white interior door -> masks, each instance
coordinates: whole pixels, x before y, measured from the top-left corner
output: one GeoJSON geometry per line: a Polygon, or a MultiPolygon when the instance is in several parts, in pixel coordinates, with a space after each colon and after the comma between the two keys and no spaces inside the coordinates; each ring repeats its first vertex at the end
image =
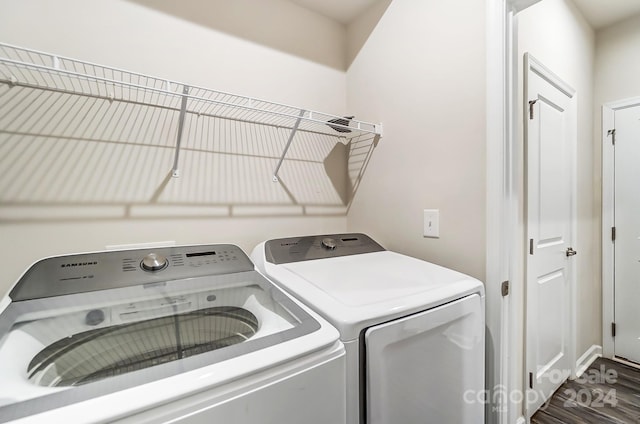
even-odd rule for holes
{"type": "Polygon", "coordinates": [[[630,108],[615,110],[615,142],[614,151],[615,159],[614,182],[615,192],[614,219],[616,231],[614,247],[614,316],[616,331],[614,342],[615,355],[640,364],[640,319],[638,319],[638,303],[640,299],[640,175],[637,170],[640,165],[640,104],[630,108]]]}
{"type": "Polygon", "coordinates": [[[572,350],[572,264],[574,216],[574,166],[576,127],[575,91],[532,57],[526,56],[525,96],[529,103],[528,114],[525,118],[526,144],[525,174],[526,182],[526,225],[528,241],[526,267],[526,356],[527,412],[530,417],[571,374],[574,361],[572,350]]]}

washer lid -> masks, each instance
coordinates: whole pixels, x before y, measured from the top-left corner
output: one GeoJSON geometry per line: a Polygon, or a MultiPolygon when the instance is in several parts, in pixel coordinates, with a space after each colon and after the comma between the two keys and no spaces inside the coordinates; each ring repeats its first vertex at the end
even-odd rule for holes
{"type": "MultiPolygon", "coordinates": [[[[88,265],[93,271],[92,278],[72,279],[73,291],[54,273],[49,281],[41,269],[59,269],[61,263],[84,263],[86,255],[41,260],[21,281],[31,281],[24,293],[39,294],[26,300],[12,301],[0,315],[0,373],[3,382],[0,386],[0,422],[46,412],[124,390],[146,390],[158,390],[158,403],[212,387],[335,345],[339,335],[336,330],[294,301],[255,270],[247,257],[236,247],[236,259],[214,259],[210,245],[205,249],[188,248],[185,253],[174,247],[169,268],[152,275],[158,281],[163,274],[167,280],[150,282],[146,271],[88,265]],[[193,373],[195,377],[173,389],[171,383],[185,373],[193,373]],[[48,290],[52,297],[43,297],[46,285],[57,286],[48,290]],[[184,256],[183,265],[178,264],[178,253],[184,256]],[[110,274],[114,284],[108,284],[110,274]],[[233,268],[231,273],[220,273],[233,268]]],[[[97,255],[99,264],[122,264],[122,259],[142,252],[102,252],[97,255]]],[[[215,246],[215,251],[229,251],[228,245],[215,246]]],[[[132,404],[121,408],[151,407],[151,405],[132,404]]]]}
{"type": "Polygon", "coordinates": [[[289,263],[278,265],[267,262],[258,265],[283,287],[314,308],[340,331],[343,340],[349,340],[357,337],[361,331],[370,325],[410,314],[449,302],[472,293],[483,293],[483,284],[470,276],[424,261],[389,251],[369,253],[289,263]]]}

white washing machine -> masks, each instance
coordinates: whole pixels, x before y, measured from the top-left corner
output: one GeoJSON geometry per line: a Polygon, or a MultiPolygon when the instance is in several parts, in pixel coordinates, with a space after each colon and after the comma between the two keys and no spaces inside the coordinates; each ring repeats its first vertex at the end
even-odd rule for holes
{"type": "Polygon", "coordinates": [[[347,423],[387,424],[396,423],[478,424],[484,422],[484,405],[477,400],[484,388],[484,289],[481,282],[466,275],[423,261],[386,250],[364,234],[336,234],[332,235],[286,238],[266,241],[255,248],[251,256],[257,268],[275,282],[314,309],[338,329],[347,352],[347,423]]]}
{"type": "Polygon", "coordinates": [[[345,351],[335,328],[287,295],[259,274],[241,249],[233,245],[206,245],[91,253],[47,258],[32,265],[0,303],[0,422],[97,422],[266,423],[345,423],[345,351]]]}

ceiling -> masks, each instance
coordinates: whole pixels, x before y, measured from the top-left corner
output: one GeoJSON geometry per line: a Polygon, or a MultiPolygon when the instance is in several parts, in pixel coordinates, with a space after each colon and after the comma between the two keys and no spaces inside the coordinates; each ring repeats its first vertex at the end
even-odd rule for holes
{"type": "Polygon", "coordinates": [[[382,0],[290,0],[290,1],[308,9],[314,11],[331,19],[346,25],[352,21],[358,16],[368,9],[373,5],[382,0]]]}
{"type": "Polygon", "coordinates": [[[603,28],[629,17],[640,13],[640,0],[573,0],[577,7],[580,9],[587,20],[595,29],[603,28]]]}
{"type": "MultiPolygon", "coordinates": [[[[605,27],[629,17],[640,13],[640,0],[572,0],[583,13],[588,22],[596,29],[605,27]]],[[[289,0],[301,6],[321,14],[343,24],[348,24],[358,16],[380,0],[289,0]]]]}

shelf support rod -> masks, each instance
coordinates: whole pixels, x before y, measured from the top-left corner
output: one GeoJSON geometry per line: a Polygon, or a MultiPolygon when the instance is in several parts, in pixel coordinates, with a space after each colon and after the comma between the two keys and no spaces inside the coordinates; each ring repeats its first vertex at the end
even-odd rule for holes
{"type": "Polygon", "coordinates": [[[180,111],[178,127],[176,148],[173,167],[172,170],[172,177],[179,177],[178,163],[181,144],[184,128],[184,123],[189,90],[189,86],[185,85],[183,88],[183,93],[180,111]]]}
{"type": "Polygon", "coordinates": [[[272,179],[273,182],[279,182],[278,173],[280,168],[293,140],[295,134],[303,117],[307,110],[301,110],[289,136],[287,143],[284,149],[277,165],[274,171],[272,179]]]}

